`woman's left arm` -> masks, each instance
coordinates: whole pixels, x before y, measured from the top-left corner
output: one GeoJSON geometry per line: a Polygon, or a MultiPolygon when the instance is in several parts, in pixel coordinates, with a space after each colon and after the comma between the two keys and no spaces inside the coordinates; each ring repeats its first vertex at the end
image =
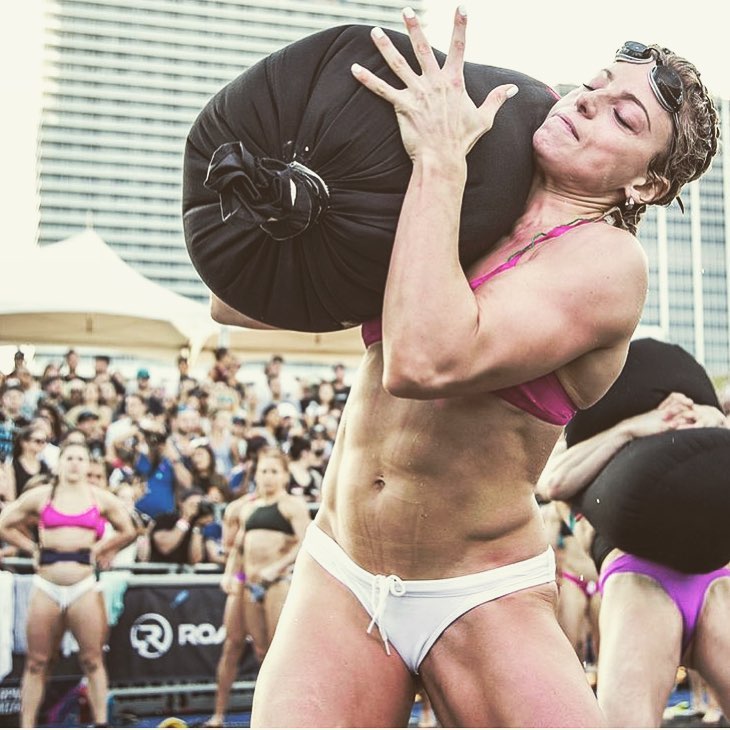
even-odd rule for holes
{"type": "Polygon", "coordinates": [[[9,503],[13,502],[17,497],[17,493],[15,476],[15,472],[11,461],[9,460],[0,463],[0,500],[9,503]]]}
{"type": "Polygon", "coordinates": [[[571,243],[553,242],[548,255],[530,255],[529,266],[518,265],[472,291],[459,261],[459,222],[467,171],[466,155],[477,140],[491,129],[494,118],[515,87],[511,85],[496,87],[478,108],[465,91],[463,69],[466,18],[457,11],[450,49],[444,67],[440,68],[416,17],[404,18],[422,73],[416,74],[386,36],[374,32],[373,39],[387,63],[406,86],[396,90],[365,69],[354,67],[353,74],[364,86],[393,104],[405,148],[413,161],[413,173],[402,205],[387,278],[383,311],[384,386],[400,397],[428,399],[465,395],[507,387],[551,372],[592,351],[625,347],[639,319],[646,294],[646,258],[634,236],[604,224],[589,226],[591,233],[571,232],[571,243]]]}
{"type": "Polygon", "coordinates": [[[466,155],[478,139],[490,129],[499,108],[516,89],[513,84],[495,88],[478,108],[466,94],[463,71],[466,16],[457,11],[449,53],[443,68],[439,65],[416,17],[404,14],[404,21],[421,69],[420,75],[414,71],[380,28],[373,29],[372,38],[387,64],[406,86],[402,90],[395,89],[358,64],[351,69],[358,81],[393,105],[405,149],[413,161],[413,170],[400,215],[386,283],[383,312],[383,344],[386,367],[384,378],[386,387],[396,393],[402,385],[399,381],[412,368],[433,367],[431,352],[424,353],[422,362],[414,361],[423,347],[432,350],[426,342],[430,336],[443,337],[442,326],[477,319],[477,306],[459,262],[458,241],[461,208],[467,173],[466,155]]]}
{"type": "Polygon", "coordinates": [[[92,554],[97,565],[103,569],[108,568],[117,552],[133,542],[137,536],[137,531],[124,503],[111,492],[94,487],[95,498],[100,506],[100,513],[111,525],[114,529],[114,535],[104,537],[92,547],[92,554]]]}

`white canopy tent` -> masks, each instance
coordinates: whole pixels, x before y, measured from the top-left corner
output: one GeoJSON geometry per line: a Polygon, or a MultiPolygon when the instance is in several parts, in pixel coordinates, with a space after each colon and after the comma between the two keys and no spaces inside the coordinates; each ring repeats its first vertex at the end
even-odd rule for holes
{"type": "Polygon", "coordinates": [[[218,328],[210,316],[207,306],[177,294],[148,279],[123,261],[94,230],[87,230],[58,243],[33,249],[4,252],[4,280],[0,292],[0,343],[77,346],[97,346],[146,357],[170,357],[186,346],[194,355],[218,328]]]}
{"type": "Polygon", "coordinates": [[[55,244],[23,250],[4,251],[4,281],[0,291],[0,344],[60,345],[66,347],[92,346],[144,357],[171,359],[183,348],[188,348],[192,361],[198,360],[198,353],[204,353],[202,360],[212,359],[211,351],[219,346],[229,347],[245,358],[266,358],[278,353],[292,361],[319,363],[341,362],[355,366],[364,352],[359,328],[320,334],[275,330],[261,330],[221,326],[212,320],[207,306],[177,294],[143,276],[121,259],[95,231],[87,230],[55,244]]]}

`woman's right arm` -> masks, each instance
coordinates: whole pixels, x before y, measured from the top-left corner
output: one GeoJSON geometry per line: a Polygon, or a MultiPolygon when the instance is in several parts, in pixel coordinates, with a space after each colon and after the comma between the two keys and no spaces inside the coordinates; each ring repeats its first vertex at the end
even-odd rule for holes
{"type": "Polygon", "coordinates": [[[612,427],[561,452],[556,451],[551,456],[538,482],[537,492],[550,499],[565,500],[572,497],[591,482],[621,448],[634,439],[657,434],[669,430],[680,428],[688,424],[693,408],[691,402],[679,400],[675,402],[665,402],[655,409],[624,420],[612,427]]]}
{"type": "Polygon", "coordinates": [[[243,558],[242,553],[243,547],[243,541],[242,530],[239,530],[228,553],[223,575],[220,582],[222,590],[227,594],[231,593],[234,587],[234,577],[237,572],[243,569],[243,558]]]}
{"type": "Polygon", "coordinates": [[[48,498],[50,487],[37,487],[24,493],[17,499],[5,507],[0,514],[0,538],[28,553],[33,554],[37,551],[38,546],[33,540],[29,538],[21,528],[26,524],[29,518],[40,513],[41,506],[48,498]]]}

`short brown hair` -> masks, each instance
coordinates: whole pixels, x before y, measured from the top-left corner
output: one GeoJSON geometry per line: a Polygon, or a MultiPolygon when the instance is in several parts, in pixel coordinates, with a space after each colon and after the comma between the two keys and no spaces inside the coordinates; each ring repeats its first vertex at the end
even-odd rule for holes
{"type": "MultiPolygon", "coordinates": [[[[720,134],[719,116],[711,95],[701,80],[699,71],[693,64],[664,47],[652,45],[658,63],[673,69],[680,76],[684,91],[684,99],[673,123],[672,144],[667,152],[654,158],[649,165],[649,175],[654,178],[663,177],[668,181],[669,187],[664,195],[654,200],[651,204],[668,205],[678,197],[685,184],[697,179],[707,171],[717,151],[720,134]]],[[[634,233],[646,206],[641,204],[628,211],[624,206],[621,211],[624,226],[634,233]]]]}

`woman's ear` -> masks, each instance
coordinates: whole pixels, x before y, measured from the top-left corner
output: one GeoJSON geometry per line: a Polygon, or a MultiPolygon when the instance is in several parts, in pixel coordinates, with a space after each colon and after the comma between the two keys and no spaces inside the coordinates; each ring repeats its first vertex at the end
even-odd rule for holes
{"type": "Polygon", "coordinates": [[[670,189],[670,183],[668,179],[662,175],[651,174],[647,180],[643,183],[630,186],[626,191],[627,200],[631,196],[637,203],[650,205],[664,197],[670,189]]]}

